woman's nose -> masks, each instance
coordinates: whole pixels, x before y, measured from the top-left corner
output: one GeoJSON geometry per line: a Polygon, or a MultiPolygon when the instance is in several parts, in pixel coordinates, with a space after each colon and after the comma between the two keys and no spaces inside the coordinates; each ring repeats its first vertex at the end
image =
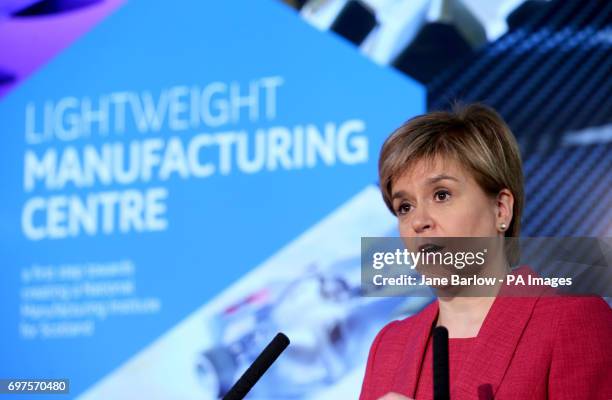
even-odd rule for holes
{"type": "Polygon", "coordinates": [[[434,228],[434,222],[431,216],[427,211],[426,207],[417,207],[414,211],[412,221],[412,228],[416,234],[421,234],[430,231],[434,228]]]}

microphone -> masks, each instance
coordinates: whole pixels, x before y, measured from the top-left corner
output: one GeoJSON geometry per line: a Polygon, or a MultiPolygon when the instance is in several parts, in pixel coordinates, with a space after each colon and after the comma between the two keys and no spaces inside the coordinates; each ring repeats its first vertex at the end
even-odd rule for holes
{"type": "Polygon", "coordinates": [[[288,337],[282,333],[278,333],[232,387],[224,396],[222,400],[242,400],[273,363],[287,347],[290,343],[288,337]]]}
{"type": "Polygon", "coordinates": [[[449,362],[448,337],[448,330],[443,326],[439,326],[433,329],[433,400],[450,400],[449,362]]]}

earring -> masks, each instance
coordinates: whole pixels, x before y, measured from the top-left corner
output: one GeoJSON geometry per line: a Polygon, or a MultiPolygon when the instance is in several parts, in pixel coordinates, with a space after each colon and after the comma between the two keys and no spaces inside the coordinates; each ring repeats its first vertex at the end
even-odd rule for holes
{"type": "Polygon", "coordinates": [[[500,226],[500,230],[504,231],[508,228],[507,227],[505,223],[500,223],[499,228],[500,226]]]}

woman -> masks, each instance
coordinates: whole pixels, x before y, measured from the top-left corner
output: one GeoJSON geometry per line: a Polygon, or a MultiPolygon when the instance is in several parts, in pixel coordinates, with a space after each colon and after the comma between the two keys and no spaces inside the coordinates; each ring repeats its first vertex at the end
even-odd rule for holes
{"type": "MultiPolygon", "coordinates": [[[[417,314],[402,321],[393,321],[380,331],[371,347],[361,393],[360,400],[431,399],[433,395],[431,333],[433,327],[443,325],[449,330],[449,341],[451,399],[612,399],[612,310],[600,297],[525,296],[464,297],[455,294],[442,296],[417,314]]],[[[515,237],[520,235],[520,219],[524,201],[522,168],[518,146],[510,130],[496,112],[482,105],[457,106],[452,112],[434,112],[411,119],[392,134],[382,147],[379,164],[380,185],[385,203],[397,217],[401,236],[409,238],[450,237],[515,237]]],[[[504,276],[518,260],[513,248],[505,248],[502,257],[486,267],[491,275],[504,276]]]]}

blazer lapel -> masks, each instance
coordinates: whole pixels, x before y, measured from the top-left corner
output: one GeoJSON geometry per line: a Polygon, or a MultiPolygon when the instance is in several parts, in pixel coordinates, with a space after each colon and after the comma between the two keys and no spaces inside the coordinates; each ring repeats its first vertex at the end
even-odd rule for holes
{"type": "Polygon", "coordinates": [[[481,400],[488,400],[494,397],[509,365],[522,334],[532,314],[535,305],[538,299],[537,297],[506,297],[502,296],[496,298],[480,330],[472,350],[466,359],[457,379],[451,390],[451,398],[477,398],[481,400]]]}
{"type": "Polygon", "coordinates": [[[414,398],[419,375],[431,329],[437,318],[438,312],[438,301],[436,300],[423,309],[420,313],[416,315],[412,325],[408,334],[412,337],[406,338],[406,346],[401,359],[399,366],[395,375],[392,391],[405,394],[414,398]]]}

